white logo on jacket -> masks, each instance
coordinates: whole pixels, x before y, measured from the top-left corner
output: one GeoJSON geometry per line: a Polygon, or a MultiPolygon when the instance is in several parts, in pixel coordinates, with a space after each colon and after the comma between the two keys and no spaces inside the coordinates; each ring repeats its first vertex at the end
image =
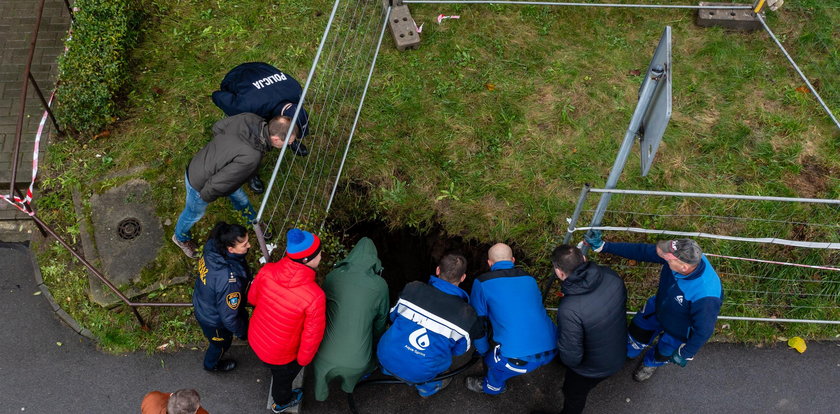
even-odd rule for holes
{"type": "Polygon", "coordinates": [[[256,89],[261,89],[262,87],[270,85],[274,83],[283,81],[287,80],[286,74],[274,74],[268,77],[266,77],[255,82],[252,82],[256,89]]]}
{"type": "Polygon", "coordinates": [[[683,295],[679,295],[675,297],[675,298],[680,305],[682,305],[684,300],[684,296],[683,295]]]}
{"type": "Polygon", "coordinates": [[[430,344],[430,340],[427,333],[426,329],[421,327],[410,334],[409,338],[409,342],[412,346],[421,351],[426,349],[430,344]]]}

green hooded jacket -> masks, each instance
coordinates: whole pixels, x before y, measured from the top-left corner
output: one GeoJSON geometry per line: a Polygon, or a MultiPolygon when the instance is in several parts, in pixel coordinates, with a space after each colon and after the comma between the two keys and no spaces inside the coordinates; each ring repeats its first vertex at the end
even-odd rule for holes
{"type": "Polygon", "coordinates": [[[342,390],[350,394],[359,380],[374,369],[377,365],[373,348],[386,329],[389,310],[389,293],[387,284],[381,276],[382,268],[374,243],[368,238],[362,238],[345,259],[338,263],[328,275],[322,287],[327,297],[327,325],[323,340],[314,361],[315,391],[316,400],[325,401],[329,394],[328,383],[336,378],[341,378],[342,390]]]}

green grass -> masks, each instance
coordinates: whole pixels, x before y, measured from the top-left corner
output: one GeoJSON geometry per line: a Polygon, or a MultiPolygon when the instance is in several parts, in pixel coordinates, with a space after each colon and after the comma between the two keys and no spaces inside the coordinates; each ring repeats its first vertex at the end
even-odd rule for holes
{"type": "MultiPolygon", "coordinates": [[[[381,219],[393,228],[442,226],[448,233],[484,242],[506,241],[516,246],[534,273],[547,276],[550,247],[561,240],[583,182],[602,187],[633,111],[641,78],[665,24],[673,27],[674,113],[650,176],[639,178],[639,159],[634,153],[619,184],[623,188],[837,198],[840,193],[840,135],[811,95],[796,90],[803,85],[764,32],[742,33],[696,27],[692,12],[520,6],[412,5],[411,10],[418,23],[425,23],[420,50],[397,52],[387,34],[344,175],[345,184],[331,215],[336,234],[357,220],[381,219]],[[438,13],[460,14],[462,19],[433,23],[438,13]]],[[[78,235],[68,191],[75,186],[84,194],[105,191],[120,180],[101,180],[105,174],[140,166],[137,175],[152,183],[158,215],[175,220],[183,205],[183,168],[209,138],[211,125],[223,115],[208,98],[228,69],[243,61],[268,61],[304,80],[333,2],[321,0],[216,2],[159,0],[151,4],[143,40],[133,55],[133,80],[124,105],[127,115],[103,138],[67,137],[51,146],[37,207],[42,218],[78,235]]],[[[812,80],[819,79],[820,92],[830,106],[840,113],[840,45],[832,29],[840,20],[840,10],[815,0],[794,3],[768,16],[768,22],[812,80]]],[[[150,347],[183,334],[201,338],[190,314],[182,310],[157,311],[154,335],[137,333],[130,314],[105,312],[85,303],[85,274],[54,249],[46,249],[41,263],[65,263],[64,279],[46,278],[58,297],[71,297],[71,307],[89,310],[70,312],[117,350],[150,347]]],[[[611,209],[755,217],[837,224],[840,214],[836,209],[616,197],[611,209]]],[[[726,230],[732,225],[749,237],[781,232],[790,238],[794,229],[770,224],[611,215],[607,224],[726,230]]],[[[754,257],[774,256],[800,262],[838,265],[837,254],[702,241],[709,251],[754,257]]],[[[812,337],[833,337],[837,329],[816,326],[733,323],[722,333],[736,339],[760,341],[798,331],[812,337]]],[[[144,274],[143,283],[154,283],[157,275],[176,276],[189,272],[177,249],[166,241],[159,258],[144,274]]],[[[742,291],[727,295],[728,301],[755,300],[786,306],[837,305],[838,290],[826,286],[828,296],[809,296],[790,300],[774,295],[749,299],[742,291]]],[[[194,228],[196,238],[203,241],[216,219],[237,220],[227,203],[212,203],[205,218],[194,228]]],[[[792,282],[731,279],[724,280],[730,289],[783,292],[792,282]]],[[[837,311],[802,308],[783,308],[778,317],[840,317],[837,311]]],[[[778,269],[757,265],[744,266],[720,262],[721,272],[765,275],[778,269]]],[[[628,281],[647,280],[631,296],[651,295],[650,274],[628,268],[628,281]]],[[[727,307],[724,311],[746,315],[773,313],[764,307],[727,307]]],[[[168,290],[166,300],[189,300],[189,286],[168,290]]],[[[807,234],[819,241],[838,236],[825,230],[807,234]]],[[[806,275],[786,270],[778,277],[794,280],[806,275]]],[[[811,293],[818,285],[804,283],[795,292],[811,293]]],[[[626,234],[613,234],[613,239],[653,240],[626,234]]]]}

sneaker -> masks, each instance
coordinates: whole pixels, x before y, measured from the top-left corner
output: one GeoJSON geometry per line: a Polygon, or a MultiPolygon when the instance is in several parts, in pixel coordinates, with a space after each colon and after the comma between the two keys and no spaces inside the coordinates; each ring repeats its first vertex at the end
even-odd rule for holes
{"type": "Polygon", "coordinates": [[[287,403],[282,405],[274,403],[271,408],[273,413],[280,413],[285,412],[290,409],[299,405],[301,401],[303,396],[303,392],[301,388],[297,388],[292,390],[292,396],[291,400],[287,403]]]}
{"type": "Polygon", "coordinates": [[[195,259],[199,258],[198,250],[198,246],[191,240],[183,242],[179,241],[173,233],[172,240],[184,253],[188,258],[195,259]]]}
{"type": "Polygon", "coordinates": [[[258,175],[254,175],[249,182],[249,189],[256,194],[263,194],[265,191],[265,186],[263,182],[258,175]]]}
{"type": "Polygon", "coordinates": [[[465,380],[465,385],[468,390],[478,393],[484,393],[483,389],[484,377],[474,376],[468,376],[465,380]]]}
{"type": "Polygon", "coordinates": [[[306,156],[310,153],[309,152],[305,145],[299,142],[301,141],[297,140],[294,141],[288,145],[289,149],[293,151],[295,155],[302,156],[306,156]]]}
{"type": "Polygon", "coordinates": [[[227,372],[232,370],[236,367],[237,363],[231,359],[223,359],[218,361],[213,369],[205,369],[209,371],[216,372],[227,372]]]}
{"type": "Polygon", "coordinates": [[[638,366],[635,370],[633,374],[633,379],[638,382],[643,382],[647,380],[652,377],[658,367],[644,366],[644,360],[640,361],[638,366]]]}

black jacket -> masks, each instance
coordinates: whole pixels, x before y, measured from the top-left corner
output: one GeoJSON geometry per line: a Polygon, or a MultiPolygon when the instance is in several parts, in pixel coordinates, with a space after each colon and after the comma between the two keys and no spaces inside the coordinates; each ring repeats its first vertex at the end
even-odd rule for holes
{"type": "Polygon", "coordinates": [[[212,328],[225,328],[238,337],[242,338],[246,337],[248,322],[248,314],[245,309],[246,297],[246,291],[252,279],[251,274],[245,260],[245,255],[231,254],[224,248],[220,249],[215,240],[211,239],[207,243],[204,248],[202,257],[199,262],[199,274],[196,279],[193,296],[194,311],[196,318],[201,325],[212,328]]]}
{"type": "Polygon", "coordinates": [[[623,280],[610,268],[590,262],[586,262],[575,269],[574,273],[564,281],[561,288],[564,294],[558,306],[557,320],[558,326],[558,345],[559,355],[563,364],[578,374],[590,378],[604,378],[618,372],[624,364],[626,355],[627,326],[626,309],[626,290],[623,280]]]}
{"type": "Polygon", "coordinates": [[[249,112],[219,120],[213,127],[214,138],[193,157],[188,167],[189,184],[200,193],[202,200],[209,203],[220,197],[232,194],[257,170],[263,154],[269,150],[267,124],[261,117],[249,112]]]}
{"type": "MultiPolygon", "coordinates": [[[[262,62],[250,62],[238,65],[225,76],[220,86],[220,90],[212,93],[212,100],[226,115],[231,116],[247,112],[254,113],[268,120],[279,115],[293,117],[296,107],[300,101],[303,89],[300,84],[291,75],[282,72],[273,66],[262,62]]],[[[300,139],[308,134],[308,113],[301,107],[297,124],[301,129],[300,139]]]]}

